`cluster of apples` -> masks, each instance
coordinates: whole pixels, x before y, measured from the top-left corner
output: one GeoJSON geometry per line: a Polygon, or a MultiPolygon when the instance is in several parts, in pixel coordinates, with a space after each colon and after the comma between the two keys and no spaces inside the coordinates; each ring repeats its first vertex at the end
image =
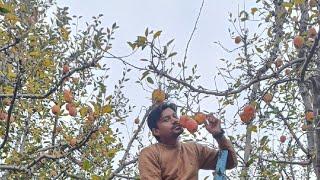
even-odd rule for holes
{"type": "MultiPolygon", "coordinates": [[[[293,43],[295,47],[295,48],[299,49],[302,48],[305,43],[304,37],[303,37],[299,35],[297,36],[293,39],[293,43]]],[[[307,34],[308,41],[313,42],[317,35],[317,32],[315,28],[313,27],[312,27],[308,29],[307,34]]]]}
{"type": "MultiPolygon", "coordinates": [[[[66,108],[68,111],[70,116],[75,116],[77,115],[77,111],[76,107],[73,103],[73,100],[74,98],[71,91],[69,90],[64,90],[63,94],[64,100],[67,104],[66,103],[66,108]]],[[[57,105],[52,106],[52,110],[51,108],[52,113],[56,115],[60,114],[60,110],[61,110],[59,105],[55,104],[57,105]]]]}
{"type": "MultiPolygon", "coordinates": [[[[298,35],[294,37],[293,42],[294,47],[298,49],[302,48],[305,43],[305,38],[302,36],[298,35]]],[[[317,35],[317,32],[315,28],[314,27],[310,27],[307,32],[307,37],[309,42],[313,42],[317,35]]],[[[237,36],[234,38],[234,42],[237,44],[241,43],[243,39],[242,38],[241,36],[237,36]]],[[[317,3],[316,0],[310,0],[309,3],[309,4],[311,7],[315,7],[317,3]]]]}
{"type": "Polygon", "coordinates": [[[206,114],[202,113],[203,112],[199,112],[195,114],[193,118],[187,115],[184,115],[180,116],[179,122],[182,127],[187,129],[190,133],[195,133],[197,131],[198,127],[198,125],[202,124],[206,121],[207,117],[206,114]]]}

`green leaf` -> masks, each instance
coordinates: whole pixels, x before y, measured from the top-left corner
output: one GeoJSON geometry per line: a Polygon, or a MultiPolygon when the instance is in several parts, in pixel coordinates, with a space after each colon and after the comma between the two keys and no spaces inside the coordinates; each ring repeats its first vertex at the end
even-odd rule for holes
{"type": "Polygon", "coordinates": [[[270,27],[267,32],[267,34],[269,37],[273,37],[272,32],[273,28],[272,30],[272,27],[270,27]]]}
{"type": "Polygon", "coordinates": [[[147,82],[151,83],[149,84],[154,84],[154,82],[152,78],[151,77],[147,77],[147,82]]]}
{"type": "Polygon", "coordinates": [[[117,26],[116,23],[117,22],[113,23],[112,27],[114,30],[117,26]]]}
{"type": "Polygon", "coordinates": [[[176,39],[173,39],[169,41],[166,45],[167,46],[168,46],[176,39]]]}
{"type": "Polygon", "coordinates": [[[268,136],[262,136],[264,137],[260,140],[260,144],[261,146],[266,144],[268,140],[268,136]]]}
{"type": "Polygon", "coordinates": [[[168,50],[167,47],[168,46],[164,46],[163,54],[165,54],[166,55],[168,50]]]}
{"type": "Polygon", "coordinates": [[[5,14],[11,12],[9,10],[3,7],[0,7],[0,12],[5,14]]]}
{"type": "Polygon", "coordinates": [[[132,49],[133,51],[135,49],[136,45],[135,43],[127,42],[128,44],[132,49]]]}
{"type": "Polygon", "coordinates": [[[257,52],[262,53],[263,53],[262,49],[258,47],[255,47],[257,51],[257,52]]]}
{"type": "Polygon", "coordinates": [[[88,160],[84,160],[83,163],[83,167],[85,171],[86,169],[86,171],[90,169],[91,166],[89,161],[88,160]]]}
{"type": "Polygon", "coordinates": [[[168,57],[169,58],[174,56],[178,53],[176,52],[172,52],[174,53],[170,53],[168,57]]]}
{"type": "Polygon", "coordinates": [[[147,37],[149,33],[148,28],[146,28],[145,33],[146,38],[147,37]]]}
{"type": "Polygon", "coordinates": [[[241,21],[245,21],[248,20],[249,16],[247,12],[243,10],[243,11],[240,12],[239,16],[241,21]]]}
{"type": "Polygon", "coordinates": [[[142,75],[141,80],[143,80],[149,73],[149,71],[145,71],[142,75]]]}

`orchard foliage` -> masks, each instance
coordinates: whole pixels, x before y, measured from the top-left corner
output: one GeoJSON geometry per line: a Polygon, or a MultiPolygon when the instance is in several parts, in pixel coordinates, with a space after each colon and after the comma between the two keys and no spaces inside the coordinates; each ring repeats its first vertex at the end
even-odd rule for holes
{"type": "Polygon", "coordinates": [[[0,2],[0,90],[0,177],[14,179],[28,179],[32,177],[45,178],[100,178],[107,177],[112,173],[111,169],[116,153],[123,148],[119,135],[119,130],[111,127],[114,123],[123,122],[132,107],[128,105],[128,100],[121,91],[123,84],[127,80],[126,75],[129,69],[123,71],[123,77],[115,87],[108,87],[105,82],[109,78],[108,74],[110,69],[103,58],[111,47],[114,36],[114,31],[119,27],[115,23],[109,28],[101,27],[101,15],[94,17],[91,23],[87,23],[84,29],[79,29],[78,24],[82,18],[75,16],[71,17],[68,12],[68,8],[60,8],[52,1],[31,1],[9,0],[0,2]]]}

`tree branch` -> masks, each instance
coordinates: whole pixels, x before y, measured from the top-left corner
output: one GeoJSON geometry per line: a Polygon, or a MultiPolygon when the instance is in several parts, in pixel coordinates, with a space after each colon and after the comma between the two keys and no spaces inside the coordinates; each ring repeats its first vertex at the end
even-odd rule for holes
{"type": "Polygon", "coordinates": [[[209,94],[217,96],[226,96],[231,94],[235,94],[240,92],[248,88],[255,83],[260,82],[260,81],[276,77],[278,76],[280,72],[281,72],[286,68],[296,63],[299,63],[303,61],[302,57],[301,59],[298,59],[291,61],[288,63],[284,65],[276,71],[269,75],[261,76],[262,77],[259,76],[253,79],[249,82],[244,85],[241,86],[237,89],[230,89],[222,91],[215,91],[209,90],[205,88],[200,87],[196,88],[196,87],[189,84],[182,80],[180,80],[171,76],[168,74],[157,69],[153,67],[150,67],[152,71],[154,71],[156,74],[164,76],[170,80],[183,85],[184,86],[188,88],[192,91],[205,94],[209,94]]]}
{"type": "Polygon", "coordinates": [[[319,27],[318,33],[316,39],[315,39],[312,47],[309,54],[308,54],[307,58],[304,62],[301,73],[301,81],[303,82],[305,77],[305,73],[308,65],[310,63],[311,59],[315,53],[315,51],[319,43],[320,35],[320,29],[319,27]]]}
{"type": "MultiPolygon", "coordinates": [[[[134,134],[131,138],[127,146],[124,154],[121,160],[119,161],[120,163],[119,167],[114,171],[113,171],[109,177],[109,179],[112,179],[115,175],[116,174],[120,172],[126,165],[128,165],[128,161],[126,164],[125,161],[129,153],[130,149],[131,148],[134,141],[137,137],[142,128],[145,123],[146,120],[148,116],[150,111],[151,111],[154,106],[155,105],[151,105],[147,110],[143,118],[134,134]]],[[[136,160],[133,163],[132,160],[130,162],[129,160],[129,164],[134,163],[136,160]]]]}
{"type": "Polygon", "coordinates": [[[8,49],[13,46],[14,46],[20,42],[20,38],[15,38],[14,42],[10,44],[8,44],[0,48],[0,52],[3,51],[7,50],[8,49]]]}
{"type": "Polygon", "coordinates": [[[260,156],[259,158],[265,161],[272,162],[281,163],[288,164],[303,165],[301,166],[309,165],[313,162],[310,160],[306,162],[302,162],[290,161],[273,160],[264,158],[260,156]]]}
{"type": "Polygon", "coordinates": [[[16,82],[13,94],[13,98],[11,100],[10,106],[8,112],[6,123],[6,131],[3,141],[0,146],[0,150],[4,147],[9,137],[10,125],[10,121],[14,107],[14,103],[17,97],[17,93],[20,85],[21,83],[21,73],[20,75],[22,68],[21,70],[20,63],[17,68],[18,68],[19,73],[18,73],[16,82]]]}
{"type": "MultiPolygon", "coordinates": [[[[94,61],[91,63],[85,64],[84,66],[77,68],[73,69],[69,72],[63,76],[62,77],[51,89],[49,89],[47,93],[43,94],[16,94],[16,98],[20,98],[37,99],[44,99],[51,95],[54,92],[60,87],[65,79],[69,77],[73,74],[77,72],[81,71],[87,68],[94,67],[95,65],[95,61],[94,61]]],[[[0,98],[10,98],[14,96],[13,94],[0,94],[0,98]]]]}

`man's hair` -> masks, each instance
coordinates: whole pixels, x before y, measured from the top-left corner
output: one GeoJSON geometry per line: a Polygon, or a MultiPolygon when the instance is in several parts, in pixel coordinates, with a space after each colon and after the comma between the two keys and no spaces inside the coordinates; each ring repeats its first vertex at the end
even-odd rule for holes
{"type": "MultiPolygon", "coordinates": [[[[157,106],[152,109],[148,116],[147,123],[150,130],[152,131],[153,128],[158,128],[157,125],[157,123],[161,117],[161,114],[165,109],[170,108],[175,112],[177,112],[177,108],[176,104],[168,102],[164,102],[157,106]]],[[[155,137],[159,142],[159,137],[155,136],[155,137]]]]}

